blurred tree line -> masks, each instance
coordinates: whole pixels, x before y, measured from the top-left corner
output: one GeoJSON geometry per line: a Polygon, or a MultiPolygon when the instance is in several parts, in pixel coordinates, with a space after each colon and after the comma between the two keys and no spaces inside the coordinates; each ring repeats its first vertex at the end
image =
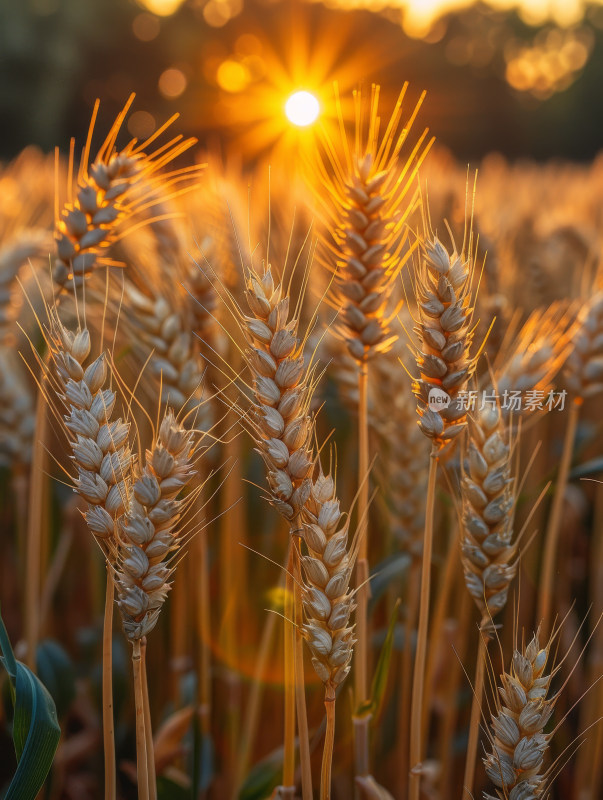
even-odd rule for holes
{"type": "MultiPolygon", "coordinates": [[[[84,137],[94,96],[100,97],[103,129],[132,90],[138,94],[137,107],[148,111],[157,119],[164,119],[177,110],[183,115],[178,130],[203,137],[212,132],[236,146],[236,130],[221,131],[213,111],[221,90],[207,79],[202,67],[204,51],[218,40],[228,46],[251,25],[260,26],[268,37],[286,27],[288,8],[295,0],[267,4],[267,0],[245,0],[244,10],[219,29],[210,27],[199,12],[204,2],[191,0],[170,17],[157,17],[158,34],[150,41],[142,41],[133,34],[133,22],[144,10],[133,0],[0,0],[0,158],[9,159],[31,142],[48,151],[58,144],[65,148],[71,136],[84,137]],[[189,65],[187,90],[177,99],[163,98],[158,90],[158,76],[175,62],[189,65]]],[[[414,86],[427,88],[430,96],[423,119],[460,160],[476,158],[494,149],[510,157],[590,159],[603,147],[603,105],[600,92],[603,78],[603,30],[592,25],[592,52],[582,72],[570,87],[543,101],[515,91],[505,82],[501,51],[487,64],[450,64],[448,43],[460,34],[482,37],[495,25],[519,37],[533,37],[535,33],[511,13],[503,18],[479,5],[462,13],[448,15],[444,37],[422,41],[410,39],[403,33],[398,12],[382,15],[329,9],[319,4],[307,4],[304,11],[313,27],[340,15],[355,14],[368,46],[392,48],[392,66],[358,78],[377,81],[394,92],[406,78],[414,86]]]]}

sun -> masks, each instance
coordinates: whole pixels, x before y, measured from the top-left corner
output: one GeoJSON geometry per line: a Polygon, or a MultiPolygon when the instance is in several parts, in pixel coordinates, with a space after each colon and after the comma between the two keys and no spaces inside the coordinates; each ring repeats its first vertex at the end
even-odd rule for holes
{"type": "Polygon", "coordinates": [[[305,127],[315,122],[319,115],[320,111],[320,105],[318,99],[311,93],[304,90],[299,90],[290,95],[285,104],[285,113],[290,122],[299,127],[305,127]]]}

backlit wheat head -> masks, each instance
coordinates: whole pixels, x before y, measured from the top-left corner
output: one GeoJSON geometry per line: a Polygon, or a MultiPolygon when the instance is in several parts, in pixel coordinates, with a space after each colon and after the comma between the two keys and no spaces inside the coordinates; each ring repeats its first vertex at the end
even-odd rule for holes
{"type": "Polygon", "coordinates": [[[115,547],[116,521],[124,511],[129,498],[133,457],[128,445],[129,425],[119,418],[113,419],[116,397],[115,391],[107,387],[107,361],[104,353],[87,365],[91,344],[89,331],[84,327],[75,334],[65,328],[55,315],[52,322],[51,343],[54,364],[59,383],[59,395],[66,406],[65,427],[70,438],[72,457],[77,470],[75,489],[90,505],[85,517],[90,530],[101,543],[106,554],[111,556],[115,547]]]}
{"type": "Polygon", "coordinates": [[[250,269],[246,278],[245,296],[251,313],[243,316],[241,322],[250,346],[244,353],[252,376],[254,400],[252,423],[256,442],[267,467],[271,502],[287,520],[293,520],[300,512],[310,493],[311,485],[309,474],[312,468],[310,445],[312,426],[308,410],[312,387],[311,375],[305,362],[302,344],[298,338],[298,325],[297,308],[290,314],[290,300],[282,283],[275,283],[271,268],[267,266],[260,273],[250,269]]]}
{"type": "Polygon", "coordinates": [[[305,619],[303,631],[312,656],[312,663],[316,672],[325,685],[333,691],[341,684],[349,672],[354,643],[354,626],[349,620],[355,606],[349,586],[355,558],[355,544],[348,542],[349,518],[341,512],[333,478],[319,470],[319,474],[312,484],[310,494],[303,509],[301,537],[305,543],[308,553],[302,557],[303,573],[303,604],[305,619]]]}
{"type": "Polygon", "coordinates": [[[484,760],[487,775],[496,788],[496,795],[484,793],[485,800],[537,800],[545,795],[548,783],[542,771],[545,752],[548,748],[550,736],[544,733],[544,729],[553,712],[557,696],[549,696],[551,674],[545,674],[549,653],[549,645],[540,648],[538,631],[523,651],[515,650],[510,669],[501,675],[500,700],[497,713],[492,718],[492,748],[484,760]]]}
{"type": "Polygon", "coordinates": [[[461,530],[461,555],[466,585],[482,616],[481,623],[482,629],[488,626],[492,617],[499,613],[506,603],[510,583],[517,569],[516,546],[513,540],[515,500],[513,479],[511,475],[511,442],[498,404],[487,405],[474,412],[469,420],[466,454],[467,469],[464,473],[461,482],[462,521],[461,530]]]}
{"type": "Polygon", "coordinates": [[[415,350],[416,363],[421,375],[413,381],[413,391],[417,399],[420,429],[439,447],[460,434],[466,425],[467,410],[459,396],[475,369],[475,359],[469,354],[473,337],[472,322],[472,296],[473,261],[472,257],[454,250],[450,255],[436,236],[425,241],[422,260],[415,276],[415,289],[419,315],[415,329],[419,344],[415,350]],[[448,395],[449,404],[440,411],[432,410],[428,404],[431,390],[448,395]]]}
{"type": "Polygon", "coordinates": [[[146,452],[146,465],[133,483],[132,494],[126,511],[119,521],[120,546],[115,571],[119,607],[125,634],[131,642],[140,639],[154,628],[170,587],[169,580],[175,569],[175,556],[181,543],[177,527],[184,503],[176,497],[193,476],[192,461],[194,446],[193,435],[176,420],[172,411],[167,410],[152,448],[146,452]]]}
{"type": "MultiPolygon", "coordinates": [[[[414,181],[418,168],[431,146],[425,130],[408,153],[403,154],[403,149],[423,99],[423,94],[406,122],[402,124],[402,105],[408,84],[403,89],[384,131],[380,131],[379,102],[379,87],[373,85],[368,103],[359,91],[354,94],[355,112],[354,137],[341,134],[341,141],[332,142],[327,134],[314,170],[317,181],[314,189],[327,230],[321,255],[322,262],[336,275],[330,304],[341,311],[338,321],[339,330],[354,358],[362,362],[389,348],[396,337],[390,326],[396,312],[390,303],[396,281],[413,248],[408,242],[408,219],[416,204],[414,181]]],[[[343,119],[340,128],[344,131],[343,119]]]]}
{"type": "Polygon", "coordinates": [[[115,143],[133,99],[132,96],[116,119],[92,165],[88,165],[91,140],[98,104],[95,108],[86,145],[79,167],[74,195],[69,197],[56,221],[55,233],[57,254],[53,276],[58,292],[70,285],[80,286],[103,261],[107,249],[118,237],[121,225],[146,208],[152,207],[157,199],[163,199],[167,187],[173,188],[194,176],[198,169],[160,173],[162,168],[195,143],[194,139],[183,140],[179,136],[166,145],[158,146],[155,151],[147,151],[150,145],[172,120],[142,144],[133,139],[121,150],[116,150],[115,143]]]}

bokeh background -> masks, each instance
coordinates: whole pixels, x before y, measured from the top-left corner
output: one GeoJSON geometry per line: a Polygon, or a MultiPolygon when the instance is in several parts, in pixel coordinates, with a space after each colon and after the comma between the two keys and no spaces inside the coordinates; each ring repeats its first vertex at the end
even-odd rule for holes
{"type": "Polygon", "coordinates": [[[492,150],[513,158],[590,160],[595,156],[603,140],[603,0],[387,0],[329,0],[320,3],[297,0],[0,0],[0,158],[7,159],[32,142],[47,151],[58,145],[65,151],[71,136],[83,139],[95,98],[102,99],[100,122],[104,131],[131,91],[137,92],[135,111],[129,122],[130,134],[143,137],[177,110],[181,115],[179,130],[225,151],[236,151],[249,163],[269,153],[280,135],[284,100],[296,88],[309,88],[320,96],[330,94],[333,79],[346,91],[361,83],[380,82],[385,94],[395,95],[404,79],[429,94],[421,119],[458,160],[478,159],[492,150]]]}

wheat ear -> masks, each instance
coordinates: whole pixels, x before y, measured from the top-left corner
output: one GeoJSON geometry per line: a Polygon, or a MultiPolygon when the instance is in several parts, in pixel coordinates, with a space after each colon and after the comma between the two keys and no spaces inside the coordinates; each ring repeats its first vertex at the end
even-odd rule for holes
{"type": "Polygon", "coordinates": [[[167,409],[152,449],[147,451],[145,467],[134,482],[127,510],[120,520],[120,543],[115,572],[119,607],[126,637],[133,642],[149,634],[155,626],[170,587],[169,580],[174,571],[174,553],[179,549],[180,539],[174,530],[180,518],[183,501],[175,498],[194,474],[191,465],[193,447],[192,434],[177,422],[172,411],[167,409]]]}
{"type": "Polygon", "coordinates": [[[499,405],[487,405],[474,413],[469,424],[469,432],[465,455],[468,468],[461,481],[462,519],[461,532],[461,557],[467,589],[473,598],[481,615],[480,629],[485,630],[491,626],[491,620],[505,607],[510,583],[516,573],[517,563],[515,559],[517,545],[513,540],[515,499],[514,494],[514,480],[511,476],[511,445],[499,405]]]}
{"type": "Polygon", "coordinates": [[[127,297],[133,313],[129,321],[133,329],[140,335],[146,350],[150,353],[148,368],[150,373],[160,390],[160,402],[181,409],[194,398],[199,396],[202,379],[202,366],[190,327],[183,297],[180,304],[177,297],[168,291],[161,293],[151,290],[145,295],[128,282],[126,290],[127,297]]]}
{"type": "MultiPolygon", "coordinates": [[[[534,311],[518,333],[509,327],[513,335],[512,342],[504,342],[495,370],[495,382],[500,395],[504,400],[507,392],[516,392],[525,393],[536,390],[546,394],[551,391],[555,378],[571,352],[572,315],[563,304],[556,303],[545,310],[534,311]]],[[[502,410],[504,416],[509,416],[513,404],[503,403],[502,410]]],[[[521,414],[525,416],[528,412],[522,404],[521,414]]],[[[512,414],[517,417],[519,413],[515,409],[512,414]]]]}
{"type": "Polygon", "coordinates": [[[492,748],[484,760],[487,775],[495,787],[496,795],[484,793],[485,800],[535,800],[544,796],[547,788],[546,777],[541,771],[550,736],[544,733],[544,729],[553,712],[558,695],[548,696],[552,676],[544,674],[549,655],[549,645],[541,649],[538,631],[522,652],[515,649],[510,669],[501,675],[502,685],[499,689],[500,701],[497,713],[492,716],[492,748]]]}
{"type": "Polygon", "coordinates": [[[4,347],[0,347],[0,466],[12,467],[19,472],[25,472],[32,459],[32,445],[35,426],[35,402],[30,388],[26,380],[22,364],[17,359],[14,352],[4,347]]]}
{"type": "Polygon", "coordinates": [[[56,288],[59,292],[71,285],[79,287],[103,261],[103,255],[124,229],[119,227],[145,209],[164,199],[167,187],[173,192],[177,187],[191,179],[199,172],[199,168],[161,173],[162,168],[193,145],[196,140],[177,137],[167,144],[148,150],[157,137],[157,133],[141,144],[135,138],[119,151],[115,149],[115,142],[133,99],[132,95],[116,119],[92,165],[88,165],[90,143],[98,107],[96,103],[85,149],[80,162],[74,196],[66,202],[55,224],[55,232],[57,255],[53,275],[56,288]]]}

